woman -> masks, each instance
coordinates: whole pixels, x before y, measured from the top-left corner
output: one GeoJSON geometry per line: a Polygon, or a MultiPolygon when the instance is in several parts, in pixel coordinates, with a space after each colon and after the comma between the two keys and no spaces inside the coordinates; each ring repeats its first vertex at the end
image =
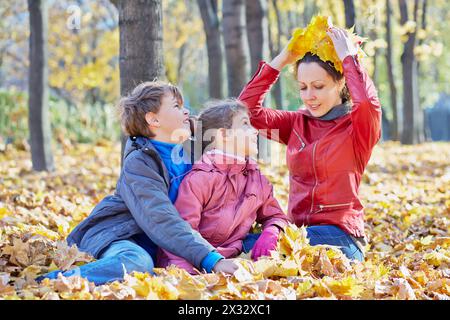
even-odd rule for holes
{"type": "Polygon", "coordinates": [[[256,73],[240,94],[239,99],[247,105],[253,126],[258,129],[267,129],[266,136],[287,145],[287,163],[290,174],[290,188],[288,210],[289,216],[297,226],[306,225],[311,245],[324,244],[339,246],[346,256],[352,259],[363,260],[366,241],[364,229],[363,206],[359,198],[358,191],[362,175],[381,133],[381,107],[373,83],[358,61],[357,49],[344,29],[333,27],[327,30],[343,68],[343,74],[337,71],[332,63],[323,61],[317,56],[309,53],[299,60],[297,55],[289,51],[287,47],[269,63],[261,62],[256,73]],[[280,72],[285,66],[294,63],[301,98],[306,108],[295,112],[275,110],[261,107],[266,94],[277,80],[280,72]]]}

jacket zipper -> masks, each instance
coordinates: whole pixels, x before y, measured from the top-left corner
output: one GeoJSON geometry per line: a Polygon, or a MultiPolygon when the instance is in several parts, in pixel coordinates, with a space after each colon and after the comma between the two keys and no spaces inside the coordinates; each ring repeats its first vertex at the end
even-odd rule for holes
{"type": "Polygon", "coordinates": [[[313,169],[315,178],[315,184],[312,191],[312,201],[310,213],[307,217],[307,225],[309,225],[310,215],[312,214],[314,205],[314,193],[318,183],[317,175],[315,165],[315,156],[316,148],[318,143],[317,141],[314,145],[313,149],[312,162],[313,169]]]}
{"type": "Polygon", "coordinates": [[[317,212],[319,212],[325,208],[333,208],[337,207],[346,206],[350,205],[352,203],[344,203],[340,204],[326,205],[319,205],[320,210],[317,212]]]}
{"type": "Polygon", "coordinates": [[[300,152],[305,148],[305,144],[303,140],[302,140],[300,136],[294,128],[293,130],[297,137],[300,141],[301,142],[301,146],[298,151],[300,152]]]}

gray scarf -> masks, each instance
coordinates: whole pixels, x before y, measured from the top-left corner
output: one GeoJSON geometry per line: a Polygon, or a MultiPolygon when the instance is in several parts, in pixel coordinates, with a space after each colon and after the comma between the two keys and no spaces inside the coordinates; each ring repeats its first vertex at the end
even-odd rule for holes
{"type": "Polygon", "coordinates": [[[329,111],[329,112],[322,116],[317,118],[317,119],[322,120],[333,120],[350,113],[351,109],[351,104],[347,101],[343,103],[335,106],[329,111]]]}

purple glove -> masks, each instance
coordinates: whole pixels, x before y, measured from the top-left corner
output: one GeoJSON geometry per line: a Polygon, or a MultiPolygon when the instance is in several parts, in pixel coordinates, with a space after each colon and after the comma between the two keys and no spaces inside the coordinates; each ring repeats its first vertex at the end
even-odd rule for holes
{"type": "Polygon", "coordinates": [[[275,226],[270,226],[265,228],[256,242],[252,250],[251,258],[255,261],[260,257],[270,255],[269,251],[275,249],[277,244],[278,237],[280,230],[275,226]]]}

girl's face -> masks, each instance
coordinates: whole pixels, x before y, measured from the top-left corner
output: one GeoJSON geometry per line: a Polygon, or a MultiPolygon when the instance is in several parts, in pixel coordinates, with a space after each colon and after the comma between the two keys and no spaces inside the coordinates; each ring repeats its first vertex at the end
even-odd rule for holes
{"type": "Polygon", "coordinates": [[[318,64],[314,62],[308,63],[301,63],[298,67],[297,79],[299,84],[300,96],[305,106],[314,117],[321,117],[330,111],[333,107],[342,103],[342,100],[340,94],[345,84],[344,79],[338,82],[337,82],[318,64]]]}
{"type": "Polygon", "coordinates": [[[258,132],[251,124],[248,114],[245,112],[239,112],[234,116],[231,129],[226,130],[224,138],[224,142],[225,152],[233,154],[237,156],[245,157],[249,156],[252,157],[256,157],[258,152],[258,146],[257,142],[258,132]]]}

